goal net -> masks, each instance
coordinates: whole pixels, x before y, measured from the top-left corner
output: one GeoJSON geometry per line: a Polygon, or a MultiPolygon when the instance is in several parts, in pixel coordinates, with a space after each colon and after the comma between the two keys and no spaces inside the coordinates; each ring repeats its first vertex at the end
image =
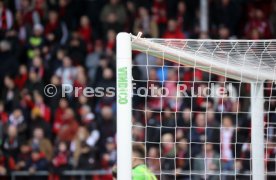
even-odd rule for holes
{"type": "Polygon", "coordinates": [[[134,159],[138,159],[152,171],[158,179],[170,180],[175,179],[193,179],[197,180],[206,179],[214,180],[219,179],[248,179],[259,180],[276,178],[276,138],[275,133],[276,117],[275,110],[276,106],[274,85],[276,61],[276,41],[270,40],[253,41],[249,40],[198,40],[152,39],[141,38],[124,33],[120,33],[117,37],[117,141],[118,157],[117,161],[118,179],[131,179],[134,159]],[[132,157],[132,144],[138,144],[144,147],[145,157],[132,157]]]}

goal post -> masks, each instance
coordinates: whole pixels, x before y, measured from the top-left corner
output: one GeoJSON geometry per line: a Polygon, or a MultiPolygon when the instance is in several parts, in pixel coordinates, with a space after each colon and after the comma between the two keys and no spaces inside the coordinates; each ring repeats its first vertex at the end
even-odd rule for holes
{"type": "MultiPolygon", "coordinates": [[[[116,92],[117,100],[117,179],[122,180],[127,180],[132,178],[131,172],[132,166],[132,145],[133,141],[132,136],[132,97],[133,93],[132,84],[133,77],[132,76],[132,51],[138,51],[147,55],[145,67],[148,71],[149,61],[148,56],[155,57],[175,63],[178,67],[183,66],[191,67],[208,73],[223,76],[241,82],[250,83],[251,89],[250,113],[251,115],[251,166],[250,174],[254,180],[264,180],[266,175],[265,164],[264,119],[264,104],[263,83],[267,80],[275,80],[275,62],[274,57],[276,54],[276,43],[272,40],[261,40],[257,41],[249,40],[190,40],[168,39],[149,39],[137,37],[127,33],[119,33],[117,36],[117,57],[116,61],[117,79],[117,88],[116,92]]],[[[190,166],[190,178],[193,172],[190,166]]],[[[172,174],[177,172],[175,169],[172,174]]],[[[145,76],[149,77],[148,73],[145,76]]]]}
{"type": "Polygon", "coordinates": [[[132,105],[132,55],[131,40],[131,36],[127,33],[119,33],[117,36],[117,44],[116,42],[117,50],[116,56],[117,62],[116,69],[117,77],[116,75],[117,81],[117,96],[116,100],[117,104],[116,109],[117,107],[117,179],[126,180],[131,178],[131,174],[132,164],[131,160],[132,148],[131,149],[132,143],[132,133],[131,135],[132,123],[131,121],[132,117],[132,109],[131,111],[132,105]]]}
{"type": "Polygon", "coordinates": [[[264,97],[263,92],[264,90],[263,85],[264,87],[263,82],[252,82],[251,85],[251,113],[252,119],[251,117],[252,122],[251,129],[251,138],[252,160],[252,174],[253,180],[259,180],[257,179],[263,180],[265,179],[264,148],[265,147],[264,138],[264,97]]]}

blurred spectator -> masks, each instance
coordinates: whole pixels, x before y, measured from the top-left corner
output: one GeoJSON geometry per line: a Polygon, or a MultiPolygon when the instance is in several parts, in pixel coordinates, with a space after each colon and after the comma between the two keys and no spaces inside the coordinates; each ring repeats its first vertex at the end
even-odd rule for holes
{"type": "Polygon", "coordinates": [[[82,65],[84,64],[84,60],[87,52],[86,53],[86,48],[85,43],[82,39],[77,31],[76,31],[72,32],[72,33],[68,43],[68,55],[72,60],[72,65],[82,65]]]}
{"type": "Polygon", "coordinates": [[[90,107],[87,105],[83,105],[80,110],[81,120],[81,124],[85,126],[89,131],[89,137],[87,137],[87,141],[86,142],[89,146],[93,148],[97,143],[100,137],[100,132],[99,132],[97,123],[95,119],[95,116],[91,111],[90,107]]]}
{"type": "Polygon", "coordinates": [[[252,39],[267,39],[271,38],[271,30],[270,25],[268,21],[264,16],[264,14],[262,10],[260,9],[252,9],[251,16],[245,28],[245,34],[247,38],[252,39]]]}
{"type": "Polygon", "coordinates": [[[171,112],[169,108],[165,108],[164,111],[164,115],[163,113],[161,121],[162,125],[162,131],[161,133],[163,134],[168,133],[175,134],[175,129],[176,125],[175,118],[175,114],[171,112]]]}
{"type": "Polygon", "coordinates": [[[32,148],[32,150],[36,150],[37,149],[41,151],[41,153],[45,154],[45,158],[49,161],[51,160],[53,151],[51,142],[46,138],[44,137],[44,133],[42,128],[36,127],[33,132],[33,138],[29,141],[30,145],[32,148]]]}
{"type": "Polygon", "coordinates": [[[85,65],[88,71],[88,77],[90,81],[90,84],[94,84],[96,82],[94,82],[96,78],[96,72],[99,65],[100,58],[103,52],[103,42],[99,40],[98,39],[95,43],[94,52],[87,55],[85,63],[85,65]]]}
{"type": "Polygon", "coordinates": [[[14,81],[15,83],[15,84],[19,90],[22,90],[25,86],[27,82],[28,78],[28,71],[26,66],[24,65],[20,65],[19,69],[19,73],[16,77],[14,81]]]}
{"type": "Polygon", "coordinates": [[[158,28],[161,34],[163,34],[166,27],[167,21],[168,21],[167,6],[167,2],[164,0],[154,0],[151,8],[153,19],[158,25],[158,28]]]}
{"type": "MultiPolygon", "coordinates": [[[[207,172],[207,173],[211,173],[215,171],[219,171],[220,165],[220,158],[218,153],[213,150],[213,144],[209,143],[207,143],[202,146],[202,148],[201,153],[195,157],[193,164],[193,169],[196,170],[201,171],[203,170],[207,172]]],[[[207,174],[205,175],[195,175],[194,174],[193,179],[198,180],[205,179],[209,178],[208,179],[216,180],[220,179],[220,176],[218,174],[217,176],[212,174],[211,175],[207,174]]]]}
{"type": "Polygon", "coordinates": [[[8,158],[10,156],[15,158],[15,161],[19,151],[20,143],[22,143],[22,141],[20,141],[20,139],[18,135],[17,127],[13,125],[9,125],[7,131],[7,135],[4,139],[3,143],[3,147],[4,155],[7,155],[8,158]]]}
{"type": "Polygon", "coordinates": [[[10,41],[5,40],[1,40],[0,43],[0,59],[1,57],[0,66],[0,77],[2,87],[3,85],[3,81],[4,77],[10,75],[12,76],[16,74],[17,73],[18,65],[19,62],[18,61],[16,58],[16,55],[14,51],[13,53],[12,45],[10,41]]]}
{"type": "Polygon", "coordinates": [[[59,179],[59,176],[61,176],[60,180],[61,179],[66,179],[66,177],[62,176],[63,171],[69,169],[69,151],[65,142],[61,141],[58,145],[54,156],[52,160],[53,172],[54,174],[50,177],[53,179],[59,179]]]}
{"type": "Polygon", "coordinates": [[[24,140],[26,137],[27,123],[24,116],[23,115],[21,110],[17,108],[13,112],[9,117],[8,124],[6,124],[12,128],[10,129],[14,129],[11,127],[14,126],[15,130],[11,131],[13,132],[16,131],[19,136],[21,140],[24,140]]]}
{"type": "Polygon", "coordinates": [[[161,144],[162,148],[161,155],[161,164],[162,172],[166,172],[166,173],[161,175],[161,178],[168,179],[169,179],[175,176],[169,174],[172,174],[170,173],[171,171],[176,169],[175,165],[175,161],[174,159],[176,152],[175,146],[174,143],[175,142],[174,139],[173,135],[169,133],[167,133],[162,135],[161,144]]]}
{"type": "Polygon", "coordinates": [[[206,128],[206,118],[205,114],[201,113],[198,113],[195,118],[195,124],[191,129],[191,136],[190,134],[191,142],[191,152],[193,157],[199,153],[201,152],[202,146],[206,141],[208,137],[205,137],[209,135],[209,133],[205,131],[209,131],[210,130],[206,128]]]}
{"type": "MultiPolygon", "coordinates": [[[[189,157],[190,157],[189,146],[187,139],[183,138],[178,141],[176,149],[176,158],[177,156],[176,165],[176,170],[178,173],[182,173],[184,171],[189,171],[191,167],[190,168],[191,164],[189,157]]],[[[190,175],[188,174],[184,174],[186,175],[178,175],[178,178],[183,179],[189,179],[190,175]]]]}
{"type": "Polygon", "coordinates": [[[226,116],[222,119],[221,138],[221,145],[222,163],[222,170],[229,171],[233,170],[234,166],[234,159],[233,161],[235,154],[235,149],[234,145],[236,137],[235,136],[235,129],[232,120],[230,116],[226,116]]]}
{"type": "Polygon", "coordinates": [[[69,105],[67,100],[65,98],[61,98],[63,99],[60,99],[58,108],[56,109],[54,117],[53,128],[53,132],[55,135],[58,134],[59,131],[62,125],[62,121],[63,121],[62,117],[64,114],[69,105]]]}
{"type": "Polygon", "coordinates": [[[62,47],[60,48],[59,48],[52,59],[50,60],[49,65],[51,68],[49,70],[52,75],[58,68],[60,68],[63,64],[63,60],[67,54],[67,50],[63,47],[62,47]]]}
{"type": "Polygon", "coordinates": [[[87,85],[87,80],[86,75],[84,71],[84,68],[80,66],[78,66],[77,69],[76,77],[74,83],[73,82],[74,90],[78,89],[76,90],[78,91],[74,91],[74,96],[77,97],[78,97],[83,94],[83,89],[85,89],[87,85]]]}
{"type": "Polygon", "coordinates": [[[12,170],[15,170],[15,161],[13,157],[14,156],[8,155],[4,155],[2,151],[0,149],[0,175],[2,176],[9,175],[12,170]]]}
{"type": "Polygon", "coordinates": [[[160,123],[157,118],[156,118],[151,110],[146,110],[145,118],[146,122],[145,123],[147,126],[146,136],[146,140],[147,142],[156,143],[160,142],[161,139],[160,134],[161,129],[160,128],[160,123]]]}
{"type": "Polygon", "coordinates": [[[3,102],[0,101],[0,122],[2,126],[6,124],[8,121],[8,114],[5,110],[5,108],[3,102]]]}
{"type": "Polygon", "coordinates": [[[189,128],[191,123],[192,123],[193,115],[190,108],[184,108],[182,112],[181,114],[180,112],[180,117],[177,118],[177,126],[180,127],[187,127],[184,129],[186,132],[186,128],[189,128]]]}
{"type": "Polygon", "coordinates": [[[4,87],[2,91],[2,97],[0,97],[4,100],[5,104],[5,109],[9,112],[10,112],[17,106],[19,99],[19,92],[17,88],[15,86],[13,79],[9,76],[5,76],[4,81],[4,87]]]}
{"type": "Polygon", "coordinates": [[[172,110],[177,111],[179,109],[180,109],[181,102],[178,102],[177,93],[178,93],[178,89],[177,85],[178,81],[178,75],[176,69],[169,69],[167,73],[167,80],[164,84],[164,87],[168,89],[168,95],[165,100],[166,100],[169,106],[172,110]]]}
{"type": "Polygon", "coordinates": [[[20,12],[22,16],[23,20],[23,23],[27,26],[29,27],[35,24],[40,23],[40,17],[37,11],[35,11],[33,5],[32,5],[30,0],[22,0],[20,3],[20,12]]]}
{"type": "Polygon", "coordinates": [[[189,31],[191,31],[192,26],[191,28],[192,22],[191,24],[192,18],[192,16],[191,18],[188,12],[187,7],[187,6],[185,1],[179,1],[177,5],[177,11],[176,18],[178,25],[179,29],[185,33],[189,33],[189,31]]]}
{"type": "Polygon", "coordinates": [[[113,30],[111,29],[107,31],[106,47],[106,51],[107,55],[112,56],[114,49],[115,51],[116,37],[116,32],[113,30]]]}
{"type": "Polygon", "coordinates": [[[42,80],[44,75],[45,75],[45,71],[43,62],[41,57],[37,56],[35,57],[34,57],[30,66],[30,71],[31,71],[35,72],[38,77],[39,80],[42,80]]]}
{"type": "Polygon", "coordinates": [[[13,16],[11,11],[6,7],[5,6],[5,5],[3,0],[1,0],[0,3],[0,30],[4,31],[7,30],[11,29],[13,25],[13,16]]]}
{"type": "Polygon", "coordinates": [[[111,166],[114,166],[116,162],[116,158],[117,154],[115,142],[113,137],[108,137],[106,140],[105,146],[105,150],[102,154],[102,166],[107,168],[111,166]]]}
{"type": "Polygon", "coordinates": [[[136,3],[134,1],[130,0],[126,2],[126,10],[127,18],[126,27],[127,25],[126,30],[127,32],[131,32],[134,28],[134,21],[132,21],[136,18],[137,12],[136,14],[137,10],[136,3]]]}
{"type": "Polygon", "coordinates": [[[37,91],[42,94],[43,90],[43,83],[41,81],[41,79],[40,79],[38,74],[34,71],[29,71],[28,78],[28,79],[25,86],[29,93],[30,92],[37,91]]]}
{"type": "Polygon", "coordinates": [[[270,17],[271,30],[273,35],[273,39],[274,38],[276,37],[276,1],[272,1],[272,11],[270,17]]]}
{"type": "Polygon", "coordinates": [[[240,18],[240,6],[237,6],[237,4],[235,1],[229,0],[219,0],[221,1],[217,1],[216,7],[215,11],[216,9],[215,17],[214,17],[217,22],[215,23],[219,26],[225,25],[225,28],[229,29],[229,34],[236,33],[236,29],[238,25],[238,18],[240,18]],[[236,13],[233,13],[234,12],[236,13]]]}
{"type": "Polygon", "coordinates": [[[101,10],[101,14],[100,18],[103,25],[104,32],[107,32],[108,29],[114,29],[118,32],[122,30],[123,30],[123,26],[126,21],[126,12],[125,8],[120,2],[120,0],[110,0],[109,3],[104,6],[102,12],[101,10]]]}
{"type": "Polygon", "coordinates": [[[42,95],[36,91],[34,91],[34,108],[35,108],[39,109],[41,117],[42,118],[48,123],[50,122],[51,114],[50,108],[44,103],[44,100],[42,95]]]}
{"type": "Polygon", "coordinates": [[[184,34],[177,25],[177,24],[176,20],[172,19],[171,18],[168,22],[167,27],[167,29],[163,35],[162,38],[175,39],[184,39],[186,38],[184,34]]]}
{"type": "Polygon", "coordinates": [[[140,7],[138,10],[138,17],[135,19],[133,32],[136,34],[138,34],[138,32],[144,32],[142,33],[146,36],[149,35],[154,38],[154,37],[158,37],[158,28],[156,23],[153,19],[149,14],[148,9],[147,9],[144,7],[140,7]]]}
{"type": "Polygon", "coordinates": [[[59,13],[54,10],[50,10],[48,13],[48,22],[45,27],[45,37],[46,37],[48,41],[52,42],[56,42],[62,44],[63,44],[66,42],[68,35],[67,28],[65,24],[60,22],[58,15],[58,14],[59,13]]]}
{"type": "Polygon", "coordinates": [[[86,127],[82,126],[81,125],[78,129],[78,131],[74,139],[71,144],[70,149],[73,154],[74,164],[74,168],[78,170],[89,170],[94,169],[96,165],[95,152],[96,148],[89,145],[88,145],[87,141],[89,137],[89,133],[86,127]]]}
{"type": "Polygon", "coordinates": [[[27,165],[27,161],[30,159],[31,155],[32,148],[27,144],[29,143],[23,143],[20,147],[20,151],[18,155],[16,166],[16,170],[27,170],[26,165],[27,165]]]}
{"type": "Polygon", "coordinates": [[[63,63],[61,67],[57,69],[56,74],[57,76],[61,78],[61,82],[64,84],[74,85],[73,84],[73,83],[75,79],[77,72],[75,67],[73,66],[71,58],[67,56],[65,56],[62,61],[63,63]]]}
{"type": "MultiPolygon", "coordinates": [[[[139,122],[134,122],[134,127],[132,129],[132,137],[133,141],[140,142],[144,142],[145,138],[144,131],[143,124],[142,124],[139,122]]],[[[148,130],[150,129],[148,128],[147,128],[148,130]]]]}
{"type": "Polygon", "coordinates": [[[103,147],[106,145],[104,145],[108,137],[114,137],[115,135],[115,121],[111,107],[107,106],[103,106],[101,110],[100,120],[99,118],[97,121],[98,122],[99,122],[100,137],[100,141],[102,144],[103,145],[99,147],[105,148],[103,147]]]}
{"type": "Polygon", "coordinates": [[[218,30],[219,39],[229,39],[230,35],[230,32],[228,28],[222,25],[221,25],[218,30]]]}
{"type": "Polygon", "coordinates": [[[92,42],[92,36],[93,38],[92,30],[89,18],[86,16],[82,16],[80,20],[80,24],[79,33],[81,37],[86,44],[87,51],[90,52],[91,52],[93,47],[92,42]]]}
{"type": "Polygon", "coordinates": [[[208,133],[210,133],[209,136],[208,142],[213,143],[214,143],[213,147],[218,153],[220,150],[219,143],[221,139],[220,138],[220,123],[219,121],[216,117],[216,113],[213,108],[208,108],[207,111],[206,115],[207,121],[207,125],[209,130],[208,133]]]}
{"type": "MultiPolygon", "coordinates": [[[[31,36],[29,37],[27,47],[28,48],[27,55],[30,61],[31,60],[36,56],[39,56],[41,53],[42,47],[44,46],[45,42],[45,40],[43,36],[44,28],[41,24],[35,24],[33,27],[33,31],[31,36]]],[[[24,0],[26,1],[28,0],[24,0]]]]}
{"type": "Polygon", "coordinates": [[[146,157],[147,157],[147,164],[150,170],[155,173],[159,173],[160,171],[160,155],[159,150],[158,148],[153,146],[154,147],[150,147],[148,151],[147,150],[148,153],[146,157]]]}
{"type": "Polygon", "coordinates": [[[59,141],[71,142],[75,136],[76,132],[77,134],[78,124],[75,119],[75,115],[72,109],[71,108],[67,108],[64,113],[62,117],[62,121],[60,130],[59,131],[57,136],[58,136],[59,141]]]}
{"type": "Polygon", "coordinates": [[[103,79],[98,81],[97,86],[98,87],[102,87],[106,89],[106,88],[110,87],[113,88],[111,87],[115,88],[114,75],[114,74],[111,68],[106,68],[104,69],[103,70],[102,77],[103,79]]]}

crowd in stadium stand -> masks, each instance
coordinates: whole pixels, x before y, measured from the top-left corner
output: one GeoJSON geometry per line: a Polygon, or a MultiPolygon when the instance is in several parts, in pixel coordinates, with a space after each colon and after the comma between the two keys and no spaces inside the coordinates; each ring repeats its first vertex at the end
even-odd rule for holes
{"type": "MultiPolygon", "coordinates": [[[[111,97],[106,94],[102,97],[85,97],[81,91],[62,97],[61,84],[69,84],[76,88],[93,87],[116,87],[115,66],[116,33],[123,31],[137,33],[141,31],[144,37],[163,38],[174,38],[255,39],[267,39],[276,37],[276,1],[266,0],[209,0],[209,32],[200,32],[199,0],[0,0],[0,87],[0,174],[7,175],[13,171],[27,170],[31,173],[42,170],[49,170],[52,179],[60,179],[59,175],[65,170],[83,170],[108,169],[114,166],[116,162],[116,104],[115,97],[111,97]],[[58,94],[50,98],[44,95],[44,86],[50,83],[56,85],[58,94]]],[[[147,142],[147,163],[153,172],[170,171],[183,172],[193,170],[205,170],[204,159],[205,155],[214,159],[208,162],[207,171],[228,171],[245,172],[251,169],[249,160],[250,154],[250,117],[246,112],[250,111],[250,99],[237,97],[250,95],[250,85],[237,82],[234,86],[234,97],[221,99],[193,98],[181,99],[177,103],[171,98],[134,97],[134,108],[144,112],[134,110],[133,123],[133,140],[147,142]],[[138,127],[148,126],[146,130],[138,127]]],[[[217,87],[224,85],[224,78],[181,66],[181,78],[175,68],[141,68],[134,66],[134,79],[148,79],[148,84],[138,83],[138,87],[153,84],[160,87],[165,80],[177,81],[178,76],[182,81],[214,81],[217,87]]],[[[276,139],[268,139],[269,148],[266,152],[266,158],[276,158],[276,147],[271,142],[276,139]]],[[[133,59],[134,64],[143,64],[147,55],[135,53],[133,59]]],[[[275,159],[272,161],[266,160],[267,170],[275,170],[275,159]]],[[[152,57],[147,58],[156,65],[163,65],[165,61],[152,57]]],[[[171,89],[176,88],[176,84],[167,82],[163,84],[171,89]]],[[[275,110],[276,104],[272,99],[268,110],[275,110]]],[[[275,120],[275,114],[267,114],[266,119],[275,120]]],[[[189,179],[189,174],[179,175],[178,179],[189,179]]],[[[100,179],[112,179],[112,175],[100,176],[100,179]]],[[[265,95],[269,97],[274,93],[266,90],[265,95]]],[[[220,178],[210,175],[209,179],[215,180],[220,178]]],[[[271,82],[267,82],[268,89],[273,86],[271,82]]],[[[203,82],[196,86],[207,86],[203,82]]],[[[195,179],[202,179],[199,174],[195,179]]],[[[164,65],[172,65],[166,61],[164,65]]],[[[273,138],[273,130],[269,132],[273,138]]]]}

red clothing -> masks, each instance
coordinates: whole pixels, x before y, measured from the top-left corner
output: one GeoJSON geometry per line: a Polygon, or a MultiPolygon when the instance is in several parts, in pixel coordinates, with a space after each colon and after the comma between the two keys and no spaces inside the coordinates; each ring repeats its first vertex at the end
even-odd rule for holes
{"type": "Polygon", "coordinates": [[[108,41],[106,45],[107,49],[111,49],[111,50],[115,49],[115,46],[116,42],[114,41],[108,41]]]}
{"type": "Polygon", "coordinates": [[[66,165],[68,162],[68,157],[66,152],[59,152],[53,159],[53,165],[56,167],[63,166],[61,165],[66,165]]]}
{"type": "Polygon", "coordinates": [[[8,114],[5,112],[0,112],[0,119],[3,124],[7,123],[8,121],[8,114]]]}
{"type": "Polygon", "coordinates": [[[167,22],[167,6],[165,1],[161,1],[161,2],[155,0],[153,3],[152,12],[154,17],[155,17],[157,25],[158,24],[166,24],[167,22]]]}
{"type": "Polygon", "coordinates": [[[29,24],[27,25],[33,25],[33,17],[34,11],[24,11],[23,13],[22,11],[22,15],[23,19],[22,17],[23,21],[24,26],[25,25],[29,24]]]}
{"type": "Polygon", "coordinates": [[[62,121],[62,117],[65,111],[65,109],[59,108],[58,107],[55,113],[53,125],[53,129],[52,129],[54,133],[54,134],[58,134],[60,127],[61,129],[62,121]]]}
{"type": "Polygon", "coordinates": [[[45,28],[45,34],[48,35],[46,34],[54,33],[54,31],[56,31],[59,26],[59,22],[58,21],[54,23],[48,23],[45,28]]]}
{"type": "Polygon", "coordinates": [[[3,8],[1,15],[0,13],[1,26],[2,24],[1,29],[3,30],[7,30],[8,29],[7,20],[6,8],[3,8]]]}
{"type": "Polygon", "coordinates": [[[87,43],[91,43],[92,39],[92,28],[90,27],[81,27],[78,32],[79,32],[80,35],[83,40],[87,43]]]}
{"type": "Polygon", "coordinates": [[[19,90],[22,90],[26,83],[28,79],[28,74],[22,74],[24,75],[20,75],[16,77],[14,81],[16,86],[17,86],[19,90]]]}
{"type": "Polygon", "coordinates": [[[68,142],[72,141],[75,136],[75,135],[77,132],[78,128],[78,124],[75,119],[71,118],[69,119],[63,120],[61,127],[59,131],[58,136],[59,140],[62,141],[68,142]]]}
{"type": "Polygon", "coordinates": [[[247,38],[251,39],[252,37],[252,31],[257,30],[259,32],[260,36],[260,38],[264,38],[266,39],[271,38],[271,29],[268,21],[264,20],[257,19],[253,19],[249,21],[246,26],[245,33],[247,38]]]}
{"type": "Polygon", "coordinates": [[[184,33],[179,30],[175,30],[177,31],[166,31],[163,36],[163,38],[172,39],[185,39],[186,38],[184,34],[184,33]]]}
{"type": "Polygon", "coordinates": [[[78,97],[82,95],[83,95],[83,90],[85,89],[86,85],[87,84],[84,84],[78,81],[74,81],[74,85],[73,83],[74,89],[77,88],[79,89],[77,90],[79,91],[75,92],[75,96],[78,97]]]}
{"type": "Polygon", "coordinates": [[[14,161],[13,157],[9,156],[8,158],[3,156],[1,157],[0,158],[0,166],[4,167],[8,170],[14,170],[16,165],[15,163],[15,159],[14,161]]]}
{"type": "Polygon", "coordinates": [[[194,80],[199,81],[201,81],[203,78],[203,72],[199,70],[195,70],[195,73],[194,70],[188,70],[190,71],[185,71],[183,77],[184,84],[187,86],[187,90],[190,90],[194,80]]]}

